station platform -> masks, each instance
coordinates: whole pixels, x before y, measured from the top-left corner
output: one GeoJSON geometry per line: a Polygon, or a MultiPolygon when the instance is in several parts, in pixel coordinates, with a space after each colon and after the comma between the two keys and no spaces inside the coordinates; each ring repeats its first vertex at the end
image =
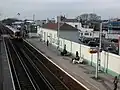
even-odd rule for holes
{"type": "Polygon", "coordinates": [[[9,61],[8,60],[6,51],[3,39],[3,37],[1,37],[0,44],[0,90],[15,90],[14,84],[11,72],[10,67],[9,61]]]}
{"type": "MultiPolygon", "coordinates": [[[[25,40],[29,41],[28,42],[39,50],[41,50],[39,51],[45,55],[60,67],[63,69],[74,78],[79,82],[86,86],[88,88],[90,89],[88,90],[113,90],[114,86],[113,81],[114,81],[114,77],[103,72],[101,72],[98,74],[100,78],[98,80],[94,79],[95,73],[95,67],[89,66],[91,65],[83,64],[75,64],[71,63],[71,59],[72,60],[70,57],[66,56],[61,56],[59,50],[58,52],[57,48],[50,44],[48,47],[45,42],[40,41],[40,39],[38,38],[30,38],[25,40]]],[[[120,90],[120,81],[118,84],[118,89],[116,90],[120,90]]]]}

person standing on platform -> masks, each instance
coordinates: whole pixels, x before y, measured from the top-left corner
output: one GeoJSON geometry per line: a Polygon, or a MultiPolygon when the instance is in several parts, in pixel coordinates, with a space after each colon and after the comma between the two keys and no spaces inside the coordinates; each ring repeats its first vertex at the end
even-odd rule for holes
{"type": "Polygon", "coordinates": [[[49,45],[49,41],[47,39],[47,47],[49,45]]]}
{"type": "Polygon", "coordinates": [[[114,90],[117,90],[117,86],[118,82],[119,81],[117,76],[116,75],[113,82],[114,84],[114,90]]]}

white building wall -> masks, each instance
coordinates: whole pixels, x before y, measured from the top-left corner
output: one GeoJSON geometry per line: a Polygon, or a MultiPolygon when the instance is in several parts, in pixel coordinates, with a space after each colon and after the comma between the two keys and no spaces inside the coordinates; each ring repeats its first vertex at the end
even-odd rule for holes
{"type": "MultiPolygon", "coordinates": [[[[68,52],[70,52],[75,55],[77,50],[78,51],[80,56],[80,45],[81,47],[81,56],[86,60],[92,65],[96,65],[95,64],[97,60],[97,54],[90,54],[89,51],[90,47],[83,45],[78,44],[80,43],[76,43],[72,41],[61,38],[60,39],[60,48],[61,48],[63,49],[65,44],[66,44],[66,48],[68,52]]],[[[101,60],[101,66],[105,72],[110,73],[110,74],[115,76],[116,75],[120,74],[120,56],[113,54],[103,51],[101,53],[101,58],[100,56],[101,60]]],[[[48,29],[42,29],[44,28],[40,29],[39,28],[38,33],[41,34],[40,32],[42,31],[46,33],[47,33],[47,31],[49,36],[51,33],[52,40],[51,44],[54,44],[52,45],[57,46],[57,38],[58,40],[57,35],[57,31],[48,29]]],[[[43,32],[42,34],[43,34],[42,40],[44,40],[44,37],[46,37],[45,40],[46,41],[49,37],[44,36],[43,32]]]]}
{"type": "Polygon", "coordinates": [[[50,29],[52,30],[43,28],[38,28],[38,32],[37,30],[38,35],[41,35],[42,36],[41,39],[46,42],[48,39],[51,44],[52,42],[52,44],[57,46],[57,39],[58,41],[57,35],[57,31],[50,29]]]}
{"type": "Polygon", "coordinates": [[[109,53],[108,56],[108,69],[110,69],[110,70],[120,74],[120,56],[113,54],[109,53]]]}

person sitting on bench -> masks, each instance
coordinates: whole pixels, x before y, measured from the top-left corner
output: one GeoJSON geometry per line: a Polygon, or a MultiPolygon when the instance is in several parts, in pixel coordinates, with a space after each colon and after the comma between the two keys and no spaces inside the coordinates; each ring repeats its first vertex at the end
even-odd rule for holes
{"type": "Polygon", "coordinates": [[[72,58],[72,62],[75,63],[75,62],[79,62],[80,57],[78,55],[78,51],[76,51],[76,57],[74,58],[72,58]]]}
{"type": "Polygon", "coordinates": [[[67,54],[67,50],[65,49],[64,48],[62,53],[61,51],[61,55],[64,56],[67,54]]]}

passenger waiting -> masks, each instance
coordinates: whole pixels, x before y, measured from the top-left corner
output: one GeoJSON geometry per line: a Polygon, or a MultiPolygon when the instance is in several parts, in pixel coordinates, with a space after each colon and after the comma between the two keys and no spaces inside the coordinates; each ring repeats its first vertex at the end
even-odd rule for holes
{"type": "Polygon", "coordinates": [[[63,51],[61,53],[62,57],[63,56],[67,55],[66,45],[65,43],[63,51]]]}
{"type": "Polygon", "coordinates": [[[75,63],[76,60],[78,62],[80,58],[78,54],[78,51],[76,51],[76,55],[75,58],[72,58],[72,62],[75,63]]]}
{"type": "Polygon", "coordinates": [[[64,56],[67,54],[67,50],[65,49],[64,48],[62,53],[61,51],[61,55],[64,56]]]}

